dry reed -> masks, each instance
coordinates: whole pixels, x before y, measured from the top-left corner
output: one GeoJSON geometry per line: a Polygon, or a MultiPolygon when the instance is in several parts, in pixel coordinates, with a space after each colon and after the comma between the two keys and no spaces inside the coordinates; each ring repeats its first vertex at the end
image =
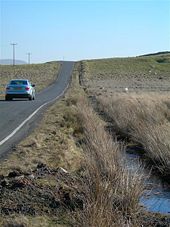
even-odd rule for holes
{"type": "Polygon", "coordinates": [[[133,173],[125,168],[122,154],[123,154],[124,147],[115,140],[104,130],[104,126],[92,109],[83,98],[78,104],[78,111],[80,115],[80,119],[83,126],[85,138],[83,146],[84,153],[83,174],[80,179],[80,183],[83,190],[83,209],[77,210],[74,217],[76,226],[110,227],[111,226],[139,226],[139,223],[136,218],[140,211],[139,199],[143,190],[142,176],[137,172],[133,173]]]}
{"type": "Polygon", "coordinates": [[[151,160],[156,168],[165,176],[170,172],[170,144],[169,140],[170,136],[170,121],[169,123],[170,116],[170,112],[168,108],[168,96],[160,96],[156,95],[152,96],[144,95],[135,95],[128,94],[122,95],[114,96],[110,98],[100,98],[99,102],[100,107],[107,115],[111,119],[114,126],[117,131],[129,137],[133,140],[141,144],[146,152],[146,156],[151,160]]]}

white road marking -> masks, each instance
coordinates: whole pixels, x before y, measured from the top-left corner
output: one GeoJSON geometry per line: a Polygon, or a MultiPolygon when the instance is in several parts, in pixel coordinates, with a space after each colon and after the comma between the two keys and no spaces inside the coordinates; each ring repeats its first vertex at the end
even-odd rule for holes
{"type": "Polygon", "coordinates": [[[64,89],[62,93],[53,99],[45,103],[38,108],[27,118],[10,134],[1,141],[0,142],[0,146],[2,145],[17,133],[30,119],[42,108],[46,105],[52,102],[53,102],[63,95],[68,88],[69,84],[68,84],[66,88],[64,89]]]}

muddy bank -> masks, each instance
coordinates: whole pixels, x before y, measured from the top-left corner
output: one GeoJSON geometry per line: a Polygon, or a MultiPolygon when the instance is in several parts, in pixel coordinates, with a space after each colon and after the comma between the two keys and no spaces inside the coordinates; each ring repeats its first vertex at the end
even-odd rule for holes
{"type": "MultiPolygon", "coordinates": [[[[62,213],[73,212],[77,209],[83,209],[83,189],[79,183],[78,178],[69,173],[64,169],[60,168],[52,169],[42,163],[37,165],[36,169],[29,173],[23,172],[19,170],[15,170],[11,172],[6,176],[0,175],[0,212],[1,216],[6,217],[15,214],[20,214],[33,216],[42,215],[46,215],[50,217],[56,217],[61,215],[62,213]]],[[[155,215],[143,211],[140,215],[141,223],[145,226],[160,226],[165,227],[170,225],[170,217],[155,215]]]]}
{"type": "Polygon", "coordinates": [[[71,176],[61,168],[56,169],[52,169],[48,167],[44,164],[40,163],[34,171],[25,173],[19,170],[15,170],[11,172],[6,176],[0,175],[0,213],[2,215],[20,214],[29,215],[56,215],[60,212],[66,208],[72,210],[77,206],[79,200],[78,197],[79,196],[76,192],[72,193],[71,188],[67,188],[65,182],[70,183],[68,182],[73,181],[71,176]]]}

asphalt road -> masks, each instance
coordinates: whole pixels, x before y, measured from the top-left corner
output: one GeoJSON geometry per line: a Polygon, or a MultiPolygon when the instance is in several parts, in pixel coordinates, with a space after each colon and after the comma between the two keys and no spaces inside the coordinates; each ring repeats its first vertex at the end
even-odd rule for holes
{"type": "Polygon", "coordinates": [[[74,64],[74,62],[63,62],[59,73],[58,79],[50,86],[46,88],[42,91],[36,95],[36,99],[33,101],[22,100],[18,100],[10,101],[0,100],[0,159],[4,158],[9,151],[20,141],[27,135],[31,128],[35,127],[38,120],[42,114],[42,112],[45,108],[56,100],[63,95],[67,88],[71,79],[72,72],[74,64]]]}

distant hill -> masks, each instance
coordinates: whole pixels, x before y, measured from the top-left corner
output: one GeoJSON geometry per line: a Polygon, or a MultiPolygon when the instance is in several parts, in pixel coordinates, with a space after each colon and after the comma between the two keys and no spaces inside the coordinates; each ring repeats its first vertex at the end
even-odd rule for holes
{"type": "Polygon", "coordinates": [[[152,53],[143,55],[139,55],[142,56],[151,56],[164,55],[170,54],[170,51],[161,51],[163,52],[152,53]]]}
{"type": "MultiPolygon", "coordinates": [[[[13,64],[13,60],[11,59],[0,59],[0,65],[12,65],[13,64]]],[[[15,60],[15,63],[16,65],[27,64],[27,62],[20,60],[15,60]]]]}

